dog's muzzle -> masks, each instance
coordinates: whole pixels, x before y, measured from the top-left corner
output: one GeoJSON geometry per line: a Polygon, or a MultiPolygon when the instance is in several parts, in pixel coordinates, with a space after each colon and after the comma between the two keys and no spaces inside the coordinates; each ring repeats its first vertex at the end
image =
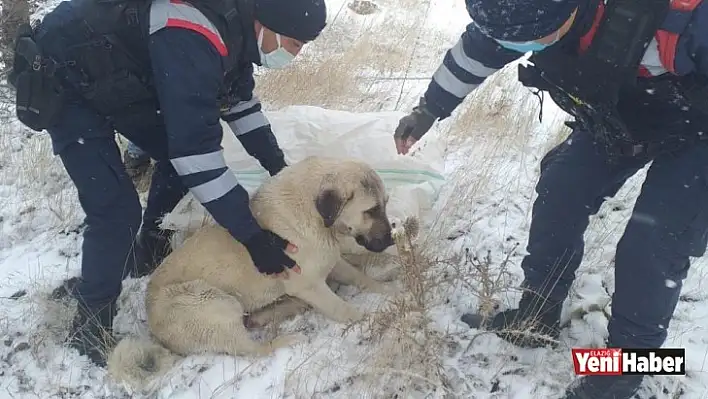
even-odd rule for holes
{"type": "Polygon", "coordinates": [[[394,244],[393,238],[389,232],[385,237],[381,238],[374,238],[370,240],[366,240],[365,236],[359,235],[355,237],[356,242],[368,250],[374,252],[382,252],[394,244]]]}

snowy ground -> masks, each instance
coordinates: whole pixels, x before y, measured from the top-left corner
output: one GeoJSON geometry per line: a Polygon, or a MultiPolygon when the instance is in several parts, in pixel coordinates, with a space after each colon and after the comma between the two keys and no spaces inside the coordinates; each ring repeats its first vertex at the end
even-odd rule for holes
{"type": "MultiPolygon", "coordinates": [[[[543,124],[538,123],[536,100],[514,82],[513,67],[480,89],[449,120],[438,125],[429,139],[447,142],[446,187],[436,206],[440,215],[427,223],[425,248],[440,259],[459,258],[467,250],[483,259],[488,253],[492,263],[485,271],[494,279],[501,274],[490,295],[480,297],[479,275],[459,272],[476,263],[473,259],[453,265],[438,261],[433,263],[418,309],[415,301],[395,304],[379,312],[372,329],[355,327],[348,330],[312,312],[281,325],[281,332],[296,331],[306,335],[309,341],[260,360],[207,355],[187,358],[148,394],[133,394],[112,383],[103,370],[90,366],[87,360],[60,345],[69,315],[66,305],[48,300],[49,291],[66,276],[79,274],[82,214],[69,180],[58,160],[52,156],[47,135],[31,134],[16,124],[3,126],[0,135],[0,349],[0,396],[13,398],[124,397],[195,398],[555,398],[574,377],[569,348],[599,345],[606,334],[607,317],[599,309],[606,306],[613,286],[612,267],[614,247],[625,226],[643,176],[640,172],[593,218],[587,234],[587,253],[565,313],[574,313],[559,349],[520,350],[489,334],[467,328],[458,319],[462,313],[491,301],[501,309],[515,305],[521,293],[513,289],[522,280],[519,266],[526,240],[538,162],[543,153],[562,137],[561,117],[551,105],[545,106],[543,124]],[[387,322],[395,325],[382,334],[375,328],[387,322]]],[[[367,16],[356,15],[347,7],[348,1],[328,0],[330,19],[327,32],[307,49],[295,70],[264,74],[259,79],[257,91],[270,107],[301,104],[360,111],[407,110],[415,103],[447,48],[454,44],[468,19],[462,0],[380,0],[380,11],[367,16]]],[[[697,259],[687,281],[665,346],[686,347],[688,377],[651,377],[645,387],[659,398],[700,398],[708,396],[708,379],[702,370],[708,347],[705,328],[708,314],[704,259],[697,259]]],[[[145,281],[126,280],[116,329],[120,333],[145,334],[145,313],[142,303],[145,281]]],[[[339,293],[363,308],[373,309],[383,303],[383,298],[346,287],[339,293]]],[[[54,5],[48,2],[38,13],[44,13],[54,5]]]]}

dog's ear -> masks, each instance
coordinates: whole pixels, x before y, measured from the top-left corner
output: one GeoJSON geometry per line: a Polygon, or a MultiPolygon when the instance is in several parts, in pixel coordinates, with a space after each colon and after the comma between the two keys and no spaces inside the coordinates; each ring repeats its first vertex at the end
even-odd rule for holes
{"type": "Polygon", "coordinates": [[[332,226],[343,208],[345,199],[335,190],[331,189],[325,189],[316,197],[316,208],[323,219],[324,223],[324,226],[328,228],[332,226]]]}

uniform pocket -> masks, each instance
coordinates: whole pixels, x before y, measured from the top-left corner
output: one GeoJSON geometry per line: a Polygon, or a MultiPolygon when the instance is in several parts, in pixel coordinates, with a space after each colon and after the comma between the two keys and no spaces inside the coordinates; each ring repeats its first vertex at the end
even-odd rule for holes
{"type": "Polygon", "coordinates": [[[155,94],[148,83],[137,73],[139,67],[128,53],[114,45],[108,39],[103,38],[71,47],[68,51],[70,58],[77,60],[76,65],[82,74],[79,90],[88,103],[103,115],[112,116],[123,111],[127,107],[133,104],[144,102],[155,98],[155,94]]]}

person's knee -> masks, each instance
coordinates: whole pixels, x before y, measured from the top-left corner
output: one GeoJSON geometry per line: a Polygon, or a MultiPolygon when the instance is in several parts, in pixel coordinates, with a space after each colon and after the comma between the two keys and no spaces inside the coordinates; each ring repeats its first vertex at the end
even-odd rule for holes
{"type": "Polygon", "coordinates": [[[125,226],[135,229],[139,226],[142,210],[138,195],[131,180],[124,169],[117,146],[113,140],[108,138],[95,138],[67,145],[59,155],[79,194],[79,200],[86,215],[87,223],[95,229],[105,225],[112,229],[118,226],[125,226]]]}
{"type": "Polygon", "coordinates": [[[589,134],[577,131],[572,133],[569,138],[550,150],[541,160],[539,178],[535,188],[538,195],[537,203],[545,205],[549,209],[553,209],[556,214],[570,214],[574,213],[585,214],[589,213],[588,209],[602,193],[604,187],[608,186],[609,182],[618,178],[608,169],[606,157],[599,154],[589,134]]]}
{"type": "Polygon", "coordinates": [[[658,347],[662,345],[667,336],[667,331],[678,301],[683,282],[687,276],[690,265],[689,256],[675,246],[658,241],[663,234],[657,234],[657,227],[650,223],[633,218],[629,223],[627,228],[617,247],[615,266],[615,288],[612,305],[612,316],[608,329],[612,344],[619,346],[658,347]]]}
{"type": "Polygon", "coordinates": [[[614,177],[602,172],[602,164],[588,159],[593,157],[591,147],[583,141],[573,142],[569,139],[550,151],[541,162],[539,178],[535,188],[538,195],[534,202],[532,216],[532,234],[531,241],[542,240],[552,240],[564,247],[581,239],[592,211],[592,205],[601,194],[603,186],[607,185],[606,180],[614,177]],[[580,180],[584,184],[577,184],[580,180]]]}
{"type": "Polygon", "coordinates": [[[620,274],[623,270],[639,267],[636,273],[644,272],[658,276],[663,276],[665,280],[680,281],[686,278],[690,257],[700,257],[704,255],[708,241],[708,185],[702,178],[692,184],[682,184],[683,172],[673,175],[669,174],[663,179],[656,178],[645,182],[642,193],[638,199],[624,233],[617,245],[616,263],[620,274]],[[685,194],[676,192],[679,186],[687,190],[685,194]],[[671,184],[670,179],[676,180],[677,183],[671,184]]]}
{"type": "Polygon", "coordinates": [[[687,206],[680,209],[660,209],[665,201],[654,201],[652,196],[640,198],[626,229],[618,244],[615,259],[615,288],[612,305],[612,316],[608,328],[611,344],[616,346],[657,347],[661,346],[667,337],[667,331],[678,301],[681,289],[690,267],[690,257],[705,252],[705,237],[707,221],[702,220],[704,212],[699,212],[699,217],[687,217],[686,212],[692,215],[696,212],[687,206]]]}
{"type": "Polygon", "coordinates": [[[669,325],[654,324],[650,324],[643,321],[638,321],[633,318],[618,312],[616,315],[614,310],[608,325],[608,346],[613,347],[648,348],[657,348],[662,346],[668,335],[667,329],[669,325]]]}
{"type": "Polygon", "coordinates": [[[662,278],[664,276],[655,276],[654,281],[647,282],[637,281],[636,274],[633,282],[626,278],[622,278],[620,285],[616,288],[612,304],[612,315],[608,327],[610,345],[621,347],[638,347],[653,348],[660,347],[666,339],[668,330],[678,301],[682,285],[682,280],[676,281],[662,278]]]}
{"type": "MultiPolygon", "coordinates": [[[[169,193],[167,197],[181,199],[186,194],[188,190],[184,184],[182,179],[172,165],[168,160],[161,160],[156,162],[153,177],[153,182],[151,190],[159,190],[163,192],[169,193]]],[[[168,202],[172,202],[171,198],[168,202]]]]}
{"type": "Polygon", "coordinates": [[[114,131],[110,122],[105,118],[86,106],[82,100],[73,96],[68,96],[65,100],[59,117],[55,124],[47,130],[51,139],[54,155],[61,155],[64,151],[75,152],[79,150],[71,148],[75,144],[84,144],[88,141],[105,140],[114,140],[114,131]]]}

